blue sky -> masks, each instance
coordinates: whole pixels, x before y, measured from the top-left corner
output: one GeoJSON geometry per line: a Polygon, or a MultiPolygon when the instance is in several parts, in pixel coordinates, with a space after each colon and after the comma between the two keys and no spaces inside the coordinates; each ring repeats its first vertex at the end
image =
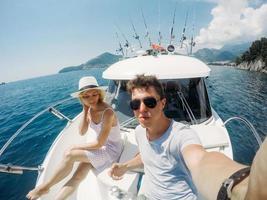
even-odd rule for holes
{"type": "MultiPolygon", "coordinates": [[[[191,34],[194,23],[194,33],[198,42],[197,48],[208,47],[220,48],[224,44],[256,39],[267,34],[267,28],[263,25],[267,19],[267,1],[258,0],[254,1],[240,0],[233,1],[222,0],[118,0],[0,0],[0,82],[6,82],[13,81],[57,73],[62,67],[78,65],[106,51],[114,53],[118,45],[115,35],[116,29],[115,24],[117,24],[127,37],[130,42],[134,42],[130,21],[131,18],[144,43],[145,30],[140,10],[143,9],[152,39],[156,41],[160,22],[160,28],[165,40],[169,40],[169,36],[175,5],[177,7],[174,30],[177,42],[181,35],[186,13],[189,9],[187,34],[191,34]],[[231,16],[232,9],[237,10],[236,16],[231,16]],[[250,28],[252,21],[254,33],[250,28]]],[[[123,40],[120,34],[120,40],[123,40]]]]}

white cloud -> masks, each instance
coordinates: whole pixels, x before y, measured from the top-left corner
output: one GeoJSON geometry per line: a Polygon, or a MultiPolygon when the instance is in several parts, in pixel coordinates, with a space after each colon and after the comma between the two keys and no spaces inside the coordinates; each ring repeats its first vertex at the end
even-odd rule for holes
{"type": "Polygon", "coordinates": [[[233,43],[238,43],[244,41],[251,41],[259,38],[263,36],[267,36],[267,27],[265,22],[267,21],[267,3],[263,4],[256,8],[250,7],[250,1],[246,0],[237,0],[233,1],[225,0],[220,0],[215,8],[212,9],[211,13],[213,17],[207,28],[200,29],[199,35],[195,38],[199,48],[205,47],[212,48],[219,48],[226,44],[233,43]]]}

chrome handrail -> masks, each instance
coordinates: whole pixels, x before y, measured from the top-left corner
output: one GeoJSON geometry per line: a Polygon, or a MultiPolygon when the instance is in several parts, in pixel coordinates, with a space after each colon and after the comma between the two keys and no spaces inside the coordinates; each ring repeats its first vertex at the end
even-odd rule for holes
{"type": "Polygon", "coordinates": [[[177,93],[182,103],[182,104],[186,111],[193,125],[198,123],[197,122],[197,121],[189,105],[182,92],[178,91],[177,93]]]}
{"type": "MultiPolygon", "coordinates": [[[[49,109],[58,105],[69,100],[73,99],[73,97],[69,97],[71,98],[67,98],[57,102],[51,106],[50,106],[47,108],[43,110],[38,113],[28,121],[19,128],[9,139],[4,145],[1,149],[0,152],[0,157],[6,149],[11,143],[19,134],[22,131],[33,121],[41,115],[47,111],[49,111],[49,109]]],[[[71,120],[70,122],[72,122],[71,120]]]]}
{"type": "Polygon", "coordinates": [[[20,166],[9,164],[0,164],[0,172],[8,173],[17,174],[23,174],[24,169],[25,170],[32,171],[36,171],[40,172],[43,171],[44,168],[40,165],[37,167],[30,167],[20,166]]]}
{"type": "Polygon", "coordinates": [[[244,125],[248,125],[246,126],[250,129],[254,136],[259,146],[261,146],[262,142],[262,141],[258,133],[255,128],[250,122],[250,121],[245,118],[241,117],[233,116],[235,117],[232,117],[226,120],[223,124],[224,127],[228,122],[229,122],[233,120],[238,120],[244,123],[246,124],[244,125]]]}
{"type": "Polygon", "coordinates": [[[66,120],[69,122],[71,122],[73,121],[59,111],[53,107],[49,107],[48,110],[49,112],[53,114],[61,120],[65,119],[66,120]]]}
{"type": "Polygon", "coordinates": [[[119,125],[122,127],[124,127],[136,120],[136,117],[132,117],[124,121],[119,125]]]}

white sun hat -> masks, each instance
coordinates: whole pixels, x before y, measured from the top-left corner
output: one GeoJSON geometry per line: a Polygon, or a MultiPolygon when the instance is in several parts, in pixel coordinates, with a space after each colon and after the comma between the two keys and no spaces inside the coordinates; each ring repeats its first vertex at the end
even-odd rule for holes
{"type": "Polygon", "coordinates": [[[94,89],[101,90],[105,91],[105,87],[103,87],[99,86],[96,79],[94,78],[96,77],[90,76],[85,76],[87,77],[82,77],[79,81],[79,86],[78,91],[71,94],[72,97],[77,97],[75,98],[79,97],[79,95],[83,92],[94,89]]]}

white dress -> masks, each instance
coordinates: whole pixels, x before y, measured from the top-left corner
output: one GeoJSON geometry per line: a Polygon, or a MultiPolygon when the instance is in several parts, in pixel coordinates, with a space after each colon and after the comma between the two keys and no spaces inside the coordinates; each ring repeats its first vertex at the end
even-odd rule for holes
{"type": "MultiPolygon", "coordinates": [[[[112,163],[117,162],[121,154],[123,147],[123,145],[120,132],[120,127],[118,122],[117,121],[117,125],[111,128],[110,132],[105,144],[99,149],[94,150],[86,151],[86,153],[91,163],[95,169],[97,173],[101,172],[102,171],[106,168],[110,167],[112,163]]],[[[103,116],[106,110],[110,109],[114,112],[111,108],[107,108],[103,111],[102,115],[101,120],[98,124],[94,123],[91,119],[90,109],[89,108],[88,114],[90,121],[89,127],[87,132],[88,136],[90,134],[91,139],[93,134],[93,138],[97,139],[99,137],[102,127],[103,120],[103,116]]]]}

